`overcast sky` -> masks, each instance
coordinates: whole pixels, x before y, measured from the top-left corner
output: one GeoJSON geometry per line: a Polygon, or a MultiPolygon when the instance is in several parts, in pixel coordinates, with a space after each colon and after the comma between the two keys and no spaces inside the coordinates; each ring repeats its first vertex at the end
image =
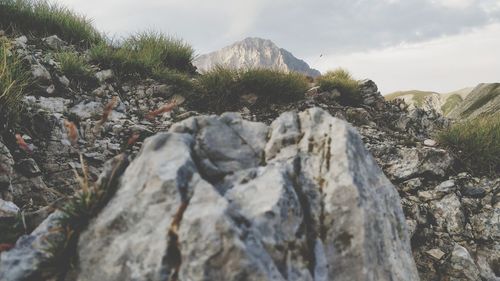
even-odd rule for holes
{"type": "Polygon", "coordinates": [[[244,0],[144,0],[140,1],[112,0],[56,0],[61,3],[93,19],[97,28],[111,36],[119,37],[146,29],[159,30],[182,38],[193,45],[199,55],[212,51],[249,36],[255,36],[270,39],[296,56],[305,60],[313,67],[323,71],[341,66],[349,69],[358,78],[372,78],[384,94],[398,90],[418,89],[445,92],[485,82],[500,82],[500,0],[244,0]]]}

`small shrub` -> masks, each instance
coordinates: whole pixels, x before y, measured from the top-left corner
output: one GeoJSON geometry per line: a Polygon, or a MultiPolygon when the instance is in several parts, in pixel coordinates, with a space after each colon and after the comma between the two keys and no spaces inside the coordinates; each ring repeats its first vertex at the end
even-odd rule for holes
{"type": "Polygon", "coordinates": [[[90,66],[85,59],[85,58],[77,53],[68,51],[66,52],[55,53],[55,59],[60,63],[60,69],[62,73],[70,78],[81,80],[90,80],[93,76],[93,72],[90,66]]]}
{"type": "Polygon", "coordinates": [[[460,158],[469,169],[481,174],[498,174],[500,171],[500,113],[494,115],[478,117],[474,119],[455,124],[446,130],[442,131],[438,136],[439,141],[460,155],[460,158]]]}
{"type": "Polygon", "coordinates": [[[217,66],[200,76],[197,81],[199,89],[207,101],[216,111],[231,110],[237,109],[239,103],[239,99],[242,95],[253,94],[258,97],[257,103],[261,105],[269,103],[281,103],[294,101],[302,97],[307,90],[308,84],[306,77],[297,73],[288,73],[279,70],[265,69],[253,69],[237,70],[221,66],[217,66]]]}
{"type": "Polygon", "coordinates": [[[238,85],[239,75],[237,70],[232,69],[221,66],[217,66],[200,76],[197,80],[197,84],[204,97],[207,101],[208,106],[218,112],[229,109],[235,109],[235,106],[238,102],[239,94],[239,87],[238,85]]]}
{"type": "Polygon", "coordinates": [[[131,36],[118,46],[113,46],[110,44],[102,43],[94,45],[89,51],[90,56],[92,60],[104,66],[120,70],[125,74],[133,75],[137,74],[142,75],[151,75],[154,69],[166,68],[188,73],[195,72],[192,63],[194,56],[194,51],[191,46],[185,43],[181,40],[172,38],[162,34],[153,32],[141,33],[131,36]]]}
{"type": "Polygon", "coordinates": [[[269,69],[249,69],[240,73],[239,82],[242,88],[244,94],[254,94],[259,97],[261,103],[264,102],[279,103],[295,101],[303,97],[309,86],[307,79],[304,75],[295,72],[287,73],[282,71],[269,69]]]}
{"type": "Polygon", "coordinates": [[[7,127],[15,124],[18,120],[20,110],[21,112],[22,106],[23,90],[30,85],[30,74],[24,67],[19,59],[10,52],[9,43],[4,41],[0,37],[0,119],[2,122],[0,125],[0,132],[7,127]]]}
{"type": "Polygon", "coordinates": [[[134,53],[139,61],[150,69],[157,67],[161,67],[173,69],[184,72],[193,72],[194,70],[192,64],[194,57],[194,52],[193,48],[182,40],[171,37],[157,32],[149,31],[134,35],[125,40],[122,48],[127,51],[134,53]]]}
{"type": "Polygon", "coordinates": [[[346,70],[340,68],[333,71],[329,71],[323,75],[317,78],[317,84],[320,88],[321,91],[329,91],[336,90],[340,93],[339,102],[344,105],[352,105],[354,106],[360,104],[362,100],[359,88],[359,82],[352,78],[351,74],[346,70]]]}
{"type": "Polygon", "coordinates": [[[89,19],[63,6],[44,0],[0,0],[0,28],[17,32],[33,34],[39,36],[47,36],[56,34],[64,40],[74,44],[84,45],[88,45],[102,41],[102,36],[92,25],[89,19]]]}

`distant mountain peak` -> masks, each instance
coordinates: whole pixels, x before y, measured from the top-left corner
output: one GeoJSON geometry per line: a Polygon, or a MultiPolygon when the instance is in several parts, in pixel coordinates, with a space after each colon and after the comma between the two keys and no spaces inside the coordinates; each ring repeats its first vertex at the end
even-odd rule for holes
{"type": "Polygon", "coordinates": [[[248,37],[240,41],[234,43],[219,50],[201,56],[196,59],[194,63],[200,71],[206,71],[217,65],[224,65],[233,68],[269,68],[299,72],[312,77],[320,76],[320,71],[311,68],[305,61],[297,58],[287,50],[278,47],[275,43],[270,40],[257,37],[248,37]]]}

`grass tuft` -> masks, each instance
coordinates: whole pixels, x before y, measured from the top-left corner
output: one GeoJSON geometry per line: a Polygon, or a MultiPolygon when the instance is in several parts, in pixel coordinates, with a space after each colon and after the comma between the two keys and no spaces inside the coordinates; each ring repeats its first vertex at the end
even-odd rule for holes
{"type": "Polygon", "coordinates": [[[93,78],[93,72],[90,66],[83,56],[77,53],[69,51],[61,52],[55,54],[55,59],[59,62],[59,66],[62,73],[63,74],[70,78],[78,80],[89,80],[93,78]]]}
{"type": "Polygon", "coordinates": [[[328,91],[337,90],[340,94],[339,103],[343,105],[351,105],[353,106],[361,104],[362,99],[359,87],[359,82],[353,78],[351,74],[345,69],[340,68],[335,70],[326,72],[325,74],[317,78],[317,84],[320,88],[321,91],[328,91]]]}
{"type": "Polygon", "coordinates": [[[10,43],[0,38],[0,118],[2,121],[0,131],[4,130],[7,127],[12,127],[19,119],[19,113],[22,108],[22,99],[24,95],[23,93],[24,89],[28,87],[30,83],[30,74],[19,59],[10,51],[10,43]]]}
{"type": "Polygon", "coordinates": [[[451,148],[454,152],[458,154],[468,169],[480,174],[498,174],[500,171],[500,113],[488,116],[481,116],[471,120],[455,124],[443,131],[437,136],[441,143],[451,148]]]}
{"type": "Polygon", "coordinates": [[[48,36],[56,34],[62,39],[74,44],[87,46],[102,41],[102,36],[93,26],[90,20],[84,16],[76,13],[69,9],[59,4],[43,0],[0,0],[0,28],[10,31],[27,34],[33,34],[37,36],[48,36]]]}
{"type": "Polygon", "coordinates": [[[198,87],[203,96],[211,108],[215,108],[218,112],[226,110],[235,110],[239,105],[239,98],[244,95],[252,94],[257,97],[257,103],[261,105],[269,103],[283,103],[296,101],[302,97],[308,88],[308,81],[304,75],[296,73],[288,73],[279,70],[265,69],[253,69],[237,70],[221,66],[217,66],[200,76],[197,81],[198,87]]]}

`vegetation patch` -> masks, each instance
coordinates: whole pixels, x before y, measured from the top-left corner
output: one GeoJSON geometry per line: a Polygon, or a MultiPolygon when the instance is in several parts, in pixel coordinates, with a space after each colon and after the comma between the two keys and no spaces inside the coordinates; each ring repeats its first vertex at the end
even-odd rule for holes
{"type": "Polygon", "coordinates": [[[345,69],[339,68],[339,69],[327,72],[323,75],[317,78],[317,84],[320,88],[321,91],[330,91],[337,90],[340,94],[339,103],[343,105],[349,105],[354,106],[359,105],[362,101],[362,99],[359,87],[359,82],[353,78],[351,74],[345,69]]]}
{"type": "Polygon", "coordinates": [[[1,131],[17,123],[22,106],[23,91],[30,85],[30,74],[19,59],[10,51],[10,46],[8,42],[0,38],[0,118],[2,122],[0,130],[1,131]]]}
{"type": "Polygon", "coordinates": [[[161,82],[168,83],[181,88],[191,88],[190,75],[195,73],[195,69],[192,64],[194,57],[194,52],[193,48],[182,40],[167,36],[160,33],[152,32],[144,32],[132,36],[126,39],[120,45],[109,44],[102,42],[93,46],[89,51],[91,61],[99,65],[104,68],[110,68],[114,70],[117,75],[123,79],[152,77],[161,82]]]}
{"type": "Polygon", "coordinates": [[[449,147],[460,156],[460,158],[469,169],[480,174],[498,174],[500,171],[500,113],[487,116],[481,116],[471,120],[455,124],[446,130],[442,131],[438,136],[440,142],[449,147]]]}
{"type": "Polygon", "coordinates": [[[58,4],[43,0],[0,0],[0,28],[8,31],[39,36],[48,36],[56,34],[64,40],[74,44],[87,46],[102,41],[102,36],[93,26],[90,20],[84,16],[80,15],[65,7],[58,4]]]}
{"type": "Polygon", "coordinates": [[[91,67],[83,56],[75,52],[67,51],[65,52],[60,52],[55,54],[55,59],[58,61],[61,72],[69,78],[86,81],[92,79],[94,73],[91,67]]]}
{"type": "Polygon", "coordinates": [[[257,98],[256,103],[262,105],[268,103],[283,103],[296,101],[302,97],[308,88],[308,83],[307,79],[304,75],[296,73],[288,73],[280,70],[264,69],[247,69],[237,70],[221,66],[217,66],[200,76],[197,80],[198,89],[209,107],[214,109],[218,112],[226,110],[236,110],[239,106],[240,98],[245,95],[255,95],[257,98]]]}
{"type": "Polygon", "coordinates": [[[447,98],[445,102],[442,106],[441,109],[444,115],[446,115],[449,113],[459,105],[463,100],[463,98],[458,94],[453,94],[447,98]]]}

